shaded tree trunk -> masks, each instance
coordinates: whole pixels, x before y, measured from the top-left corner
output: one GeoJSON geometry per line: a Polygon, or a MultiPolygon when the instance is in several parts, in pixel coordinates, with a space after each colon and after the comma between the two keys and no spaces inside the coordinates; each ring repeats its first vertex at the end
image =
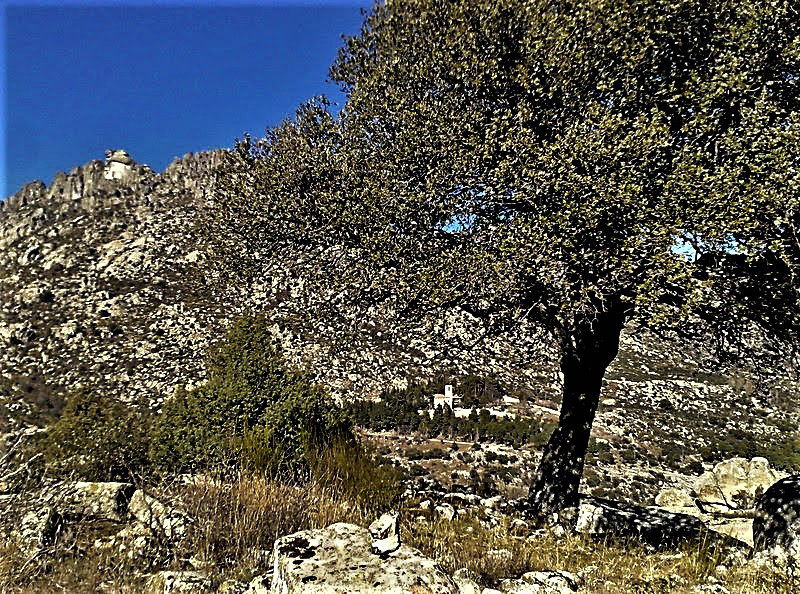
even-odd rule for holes
{"type": "Polygon", "coordinates": [[[581,479],[592,426],[599,401],[603,378],[606,370],[618,353],[620,336],[625,323],[625,310],[619,305],[609,311],[603,312],[595,319],[581,324],[562,338],[560,367],[563,374],[563,393],[559,423],[549,439],[529,492],[530,510],[541,517],[577,505],[579,484],[581,479]]]}

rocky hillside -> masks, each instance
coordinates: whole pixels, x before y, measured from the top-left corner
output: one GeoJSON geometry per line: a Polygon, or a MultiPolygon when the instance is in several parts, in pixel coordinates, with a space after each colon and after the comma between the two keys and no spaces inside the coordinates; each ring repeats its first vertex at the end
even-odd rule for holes
{"type": "Polygon", "coordinates": [[[105,162],[95,161],[56,176],[48,188],[40,182],[30,183],[4,203],[0,215],[0,365],[6,390],[15,392],[8,404],[14,413],[34,414],[59,406],[65,392],[83,383],[110,392],[128,401],[157,400],[180,378],[197,378],[202,370],[201,353],[224,311],[201,272],[202,257],[192,230],[192,221],[208,189],[209,175],[219,154],[190,155],[173,163],[160,175],[134,163],[124,151],[109,152],[105,162]]]}
{"type": "Polygon", "coordinates": [[[535,380],[538,370],[530,364],[530,342],[484,341],[466,357],[452,337],[474,343],[482,329],[461,312],[449,312],[439,321],[396,338],[377,315],[365,318],[345,308],[330,309],[324,318],[308,317],[309,303],[326,299],[304,283],[304,270],[316,265],[304,261],[298,253],[273,254],[257,284],[245,287],[226,286],[218,282],[206,262],[207,247],[196,233],[197,218],[208,198],[220,152],[186,155],[159,174],[134,162],[124,151],[108,151],[104,162],[98,160],[57,175],[48,187],[38,181],[27,185],[0,206],[0,385],[13,418],[30,417],[59,407],[65,393],[81,384],[104,391],[126,401],[159,404],[177,388],[203,380],[203,354],[222,328],[246,308],[266,309],[274,323],[275,335],[294,364],[311,363],[320,379],[342,394],[368,395],[388,384],[402,385],[410,378],[432,376],[436,366],[486,370],[509,381],[535,380]]]}
{"type": "MultiPolygon", "coordinates": [[[[50,185],[32,182],[0,205],[0,398],[2,431],[58,410],[66,393],[82,385],[137,404],[158,405],[178,388],[203,381],[203,354],[228,323],[248,307],[268,312],[275,335],[292,363],[311,365],[319,379],[344,397],[374,394],[387,386],[399,386],[445,369],[459,373],[476,372],[491,375],[512,388],[529,392],[539,414],[557,414],[558,375],[545,342],[530,329],[489,340],[479,322],[461,311],[445,311],[439,320],[396,332],[386,311],[372,310],[366,314],[335,301],[316,284],[306,282],[319,265],[296,250],[284,250],[265,259],[262,277],[249,287],[224,285],[207,262],[208,248],[196,226],[208,202],[222,152],[191,154],[173,162],[163,173],[155,173],[120,150],[107,152],[106,158],[56,175],[50,185]]],[[[642,333],[627,334],[622,353],[610,373],[596,431],[598,438],[631,447],[631,461],[660,455],[665,445],[695,452],[724,435],[783,442],[796,427],[794,384],[775,373],[756,391],[753,376],[741,371],[699,372],[702,354],[642,333]]]]}

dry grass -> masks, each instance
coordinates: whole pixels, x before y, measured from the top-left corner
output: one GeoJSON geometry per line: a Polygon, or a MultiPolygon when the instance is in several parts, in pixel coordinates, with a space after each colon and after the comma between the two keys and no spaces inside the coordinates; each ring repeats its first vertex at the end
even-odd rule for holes
{"type": "Polygon", "coordinates": [[[230,483],[210,482],[186,486],[181,498],[184,502],[184,509],[196,520],[194,529],[183,549],[184,553],[212,566],[220,579],[229,577],[246,579],[267,569],[265,564],[275,540],[283,535],[302,530],[327,526],[332,523],[343,521],[361,524],[372,521],[362,505],[335,492],[326,484],[316,482],[303,486],[290,485],[251,475],[242,475],[230,483]]]}
{"type": "Polygon", "coordinates": [[[101,592],[125,594],[143,591],[144,576],[125,556],[107,549],[100,549],[93,546],[94,527],[87,524],[77,527],[76,543],[69,546],[56,546],[44,554],[32,555],[24,553],[11,541],[0,543],[0,593],[37,594],[55,592],[62,592],[79,594],[101,592]]]}
{"type": "MultiPolygon", "coordinates": [[[[196,480],[187,485],[163,485],[154,490],[161,498],[176,502],[195,520],[187,538],[175,552],[174,558],[160,568],[178,570],[201,566],[208,567],[213,582],[218,583],[229,578],[246,580],[266,571],[269,554],[276,538],[300,530],[326,526],[334,522],[345,521],[364,524],[375,518],[367,516],[368,508],[333,491],[325,484],[313,482],[305,486],[287,485],[258,476],[242,474],[232,480],[196,480]]],[[[115,549],[110,550],[93,547],[99,533],[91,523],[80,525],[74,546],[56,548],[47,554],[31,559],[10,541],[0,548],[0,592],[139,592],[145,584],[142,576],[149,568],[136,565],[115,549]]]]}
{"type": "Polygon", "coordinates": [[[95,540],[114,533],[107,524],[87,522],[71,527],[76,533],[69,546],[57,546],[47,554],[32,558],[28,557],[11,542],[0,544],[0,592],[138,592],[143,586],[143,573],[157,569],[183,570],[199,566],[207,568],[212,581],[217,584],[226,579],[248,579],[267,570],[266,563],[276,538],[300,530],[327,526],[342,521],[367,525],[396,501],[401,486],[392,468],[381,465],[371,452],[338,445],[324,456],[313,461],[313,476],[307,483],[300,485],[272,479],[260,473],[240,472],[234,476],[199,476],[188,482],[171,481],[147,488],[151,494],[188,514],[194,520],[187,536],[169,561],[154,567],[138,566],[116,550],[94,547],[95,540]]]}
{"type": "MultiPolygon", "coordinates": [[[[518,576],[531,570],[562,569],[584,576],[583,593],[693,593],[696,586],[718,582],[734,594],[787,594],[800,591],[800,579],[746,566],[736,566],[727,561],[723,552],[699,545],[671,553],[654,553],[635,543],[596,542],[579,536],[557,539],[551,536],[528,538],[512,534],[507,523],[488,529],[474,516],[450,521],[417,521],[418,510],[401,509],[402,541],[435,558],[448,574],[466,567],[483,586],[496,585],[501,579],[518,576]],[[491,555],[489,551],[500,549],[510,551],[510,556],[491,555]],[[720,565],[728,565],[727,571],[718,569],[720,565]]],[[[382,492],[362,483],[373,474],[346,467],[329,467],[304,486],[292,485],[247,472],[226,479],[198,478],[188,483],[162,484],[151,492],[188,512],[195,520],[192,530],[172,560],[155,569],[191,569],[193,565],[206,567],[215,586],[227,579],[247,580],[265,571],[270,551],[276,537],[300,530],[325,526],[338,521],[367,525],[391,499],[378,496],[382,492]]],[[[142,592],[145,573],[154,569],[137,566],[116,550],[93,547],[94,540],[108,533],[108,526],[86,523],[76,527],[77,537],[71,546],[59,545],[50,554],[31,560],[12,544],[0,545],[0,593],[68,592],[80,594],[86,592],[142,592]]]]}
{"type": "Polygon", "coordinates": [[[496,586],[501,579],[519,576],[528,571],[559,569],[570,571],[583,577],[584,582],[581,591],[600,594],[690,593],[698,586],[718,583],[734,594],[793,594],[800,591],[800,573],[796,578],[766,569],[757,570],[748,565],[716,570],[722,565],[730,564],[725,552],[700,545],[669,553],[653,552],[634,542],[598,542],[582,536],[526,538],[512,535],[506,523],[494,528],[485,528],[475,517],[453,521],[419,522],[409,519],[403,526],[404,541],[437,560],[444,570],[451,574],[460,569],[467,569],[483,586],[496,586]],[[510,552],[511,556],[493,555],[488,551],[504,549],[510,552]]]}

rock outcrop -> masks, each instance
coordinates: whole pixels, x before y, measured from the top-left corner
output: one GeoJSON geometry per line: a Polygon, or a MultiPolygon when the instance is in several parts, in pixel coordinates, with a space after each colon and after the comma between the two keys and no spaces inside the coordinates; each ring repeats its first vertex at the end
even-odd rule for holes
{"type": "Polygon", "coordinates": [[[162,503],[162,502],[138,489],[131,498],[126,511],[139,523],[162,542],[169,542],[179,540],[185,537],[191,520],[187,515],[162,503]]]}
{"type": "MultiPolygon", "coordinates": [[[[571,594],[579,590],[580,580],[576,575],[566,571],[533,571],[523,574],[520,578],[502,580],[499,585],[499,591],[505,594],[571,594]]],[[[488,594],[485,588],[481,594],[488,594]]]]}
{"type": "Polygon", "coordinates": [[[128,483],[110,482],[66,482],[45,487],[28,500],[22,495],[3,503],[9,512],[21,518],[12,535],[15,542],[23,550],[32,554],[49,548],[57,542],[72,538],[75,527],[85,522],[102,523],[109,528],[106,538],[98,540],[94,545],[116,550],[130,558],[149,560],[165,557],[186,536],[191,520],[186,514],[165,504],[128,483]]]}
{"type": "Polygon", "coordinates": [[[787,475],[772,468],[767,459],[760,457],[756,457],[749,460],[740,457],[736,457],[716,464],[712,471],[704,473],[695,483],[696,498],[705,506],[725,510],[752,507],[755,500],[777,481],[787,475]]]}
{"type": "Polygon", "coordinates": [[[271,591],[276,594],[332,594],[336,592],[388,594],[411,592],[435,594],[458,594],[458,588],[451,578],[441,571],[432,560],[406,545],[401,545],[395,550],[387,554],[375,554],[372,550],[373,537],[367,529],[352,524],[336,523],[324,529],[303,531],[277,539],[274,549],[274,566],[271,591]]]}
{"type": "Polygon", "coordinates": [[[771,467],[766,459],[759,457],[748,459],[736,457],[718,463],[711,469],[693,481],[690,487],[682,489],[672,487],[662,490],[656,498],[656,504],[672,512],[692,515],[702,520],[713,530],[730,536],[748,544],[753,545],[753,517],[748,511],[752,509],[755,501],[773,484],[787,474],[771,467]],[[742,512],[738,518],[736,512],[742,512]]]}
{"type": "Polygon", "coordinates": [[[178,572],[170,571],[163,571],[152,575],[147,581],[144,590],[145,594],[205,594],[213,592],[211,581],[207,577],[200,573],[187,571],[178,572]]]}
{"type": "Polygon", "coordinates": [[[50,497],[51,504],[57,508],[62,516],[74,518],[123,522],[127,520],[129,505],[137,491],[134,485],[128,483],[112,482],[77,482],[67,484],[50,497]]]}
{"type": "Polygon", "coordinates": [[[601,538],[612,537],[637,540],[656,548],[670,548],[686,543],[710,539],[729,544],[735,544],[734,539],[726,539],[721,536],[715,537],[704,523],[692,515],[677,513],[672,513],[656,507],[645,507],[622,502],[583,496],[575,513],[574,526],[575,532],[601,538]]]}

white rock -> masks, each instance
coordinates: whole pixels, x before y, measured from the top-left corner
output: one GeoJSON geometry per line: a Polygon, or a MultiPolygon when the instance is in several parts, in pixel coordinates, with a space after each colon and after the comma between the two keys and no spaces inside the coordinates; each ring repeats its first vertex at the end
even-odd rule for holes
{"type": "Polygon", "coordinates": [[[530,527],[526,521],[519,518],[515,518],[510,522],[509,527],[510,532],[525,532],[529,531],[530,527]]]}
{"type": "Polygon", "coordinates": [[[538,594],[543,591],[539,586],[527,583],[519,579],[505,579],[500,582],[500,591],[504,594],[538,594]]]}
{"type": "Polygon", "coordinates": [[[453,575],[453,580],[456,584],[458,588],[459,594],[479,594],[481,590],[480,586],[473,580],[469,571],[465,569],[458,569],[453,575]]]}
{"type": "Polygon", "coordinates": [[[570,594],[578,590],[581,581],[579,577],[567,571],[560,570],[558,571],[534,571],[525,573],[521,577],[522,581],[540,588],[538,591],[544,594],[570,594]]]}
{"type": "Polygon", "coordinates": [[[280,538],[275,543],[273,576],[271,588],[272,593],[289,594],[310,593],[321,594],[333,594],[338,592],[359,593],[395,593],[410,592],[415,588],[434,594],[456,594],[458,589],[455,583],[437,567],[434,561],[424,556],[420,552],[402,544],[396,551],[384,556],[374,555],[371,550],[372,537],[367,529],[352,524],[338,523],[324,529],[303,531],[280,538]]]}
{"type": "Polygon", "coordinates": [[[135,489],[132,484],[119,482],[76,482],[66,484],[52,497],[54,505],[62,515],[80,518],[121,522],[127,518],[128,506],[135,489]]]}
{"type": "Polygon", "coordinates": [[[381,539],[397,533],[398,512],[389,512],[384,514],[369,526],[369,531],[374,539],[381,539]]]}
{"type": "Polygon", "coordinates": [[[512,560],[513,556],[512,552],[507,549],[501,548],[491,549],[486,552],[486,557],[494,561],[507,562],[512,560]]]}
{"type": "MultiPolygon", "coordinates": [[[[222,582],[217,590],[216,594],[245,594],[248,588],[248,584],[237,580],[230,579],[222,582]]],[[[270,590],[264,590],[263,593],[257,593],[260,594],[266,594],[270,590]]]]}
{"type": "Polygon", "coordinates": [[[503,502],[503,497],[498,495],[499,496],[494,496],[489,498],[481,499],[480,503],[482,507],[492,509],[497,509],[503,502]]]}
{"type": "Polygon", "coordinates": [[[139,523],[169,540],[179,540],[185,536],[191,519],[182,512],[168,507],[153,497],[138,489],[133,495],[128,506],[128,511],[139,523]]]}
{"type": "Polygon", "coordinates": [[[693,587],[691,591],[692,593],[703,594],[730,594],[729,590],[723,586],[719,584],[705,584],[699,585],[693,587]]]}
{"type": "Polygon", "coordinates": [[[63,528],[63,519],[52,507],[43,506],[24,515],[21,521],[19,529],[13,534],[18,545],[26,554],[31,554],[43,548],[51,546],[63,528]]]}
{"type": "Polygon", "coordinates": [[[712,470],[701,475],[694,484],[694,488],[700,501],[715,505],[721,509],[728,509],[728,506],[735,507],[740,507],[743,502],[747,508],[752,504],[756,497],[764,492],[774,483],[787,476],[785,473],[771,469],[768,461],[764,458],[756,457],[750,460],[743,458],[733,458],[716,464],[712,470]]]}
{"type": "Polygon", "coordinates": [[[197,572],[184,571],[182,572],[163,571],[152,575],[148,580],[145,586],[144,594],[203,594],[211,591],[211,582],[209,578],[197,572]]]}
{"type": "Polygon", "coordinates": [[[455,510],[453,506],[447,503],[437,505],[434,509],[435,513],[441,518],[445,520],[449,521],[453,520],[456,514],[455,510]]]}
{"type": "Polygon", "coordinates": [[[660,491],[655,500],[656,505],[672,510],[681,508],[694,507],[694,501],[686,491],[678,488],[670,487],[660,491]]]}

